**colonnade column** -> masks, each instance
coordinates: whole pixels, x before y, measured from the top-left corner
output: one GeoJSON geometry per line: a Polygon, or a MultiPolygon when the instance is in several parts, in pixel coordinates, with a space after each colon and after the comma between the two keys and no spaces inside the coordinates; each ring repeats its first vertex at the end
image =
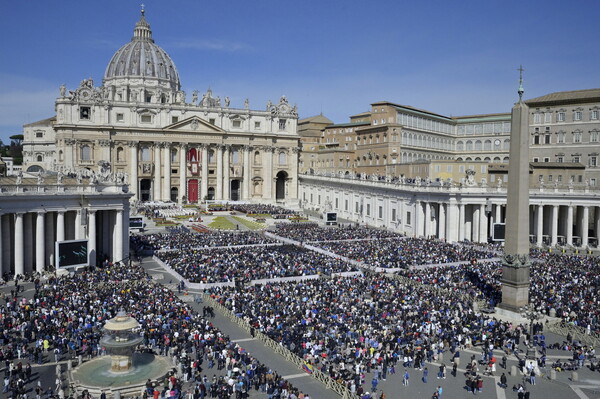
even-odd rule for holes
{"type": "Polygon", "coordinates": [[[216,161],[216,179],[217,181],[215,195],[215,199],[222,200],[223,198],[223,145],[217,145],[215,149],[216,161]]]}
{"type": "Polygon", "coordinates": [[[424,216],[423,209],[421,201],[416,201],[415,206],[415,225],[414,236],[418,237],[423,235],[423,231],[424,227],[423,226],[424,216]]]}
{"type": "Polygon", "coordinates": [[[129,188],[130,192],[134,193],[136,195],[132,198],[139,200],[141,199],[138,192],[139,188],[138,177],[138,146],[137,142],[133,141],[129,141],[128,143],[130,150],[130,175],[129,188]]]}
{"type": "Polygon", "coordinates": [[[470,208],[472,208],[472,216],[471,231],[471,235],[470,239],[473,241],[478,242],[479,240],[480,223],[479,222],[480,210],[479,206],[475,205],[474,205],[470,208]]]}
{"type": "Polygon", "coordinates": [[[479,234],[478,241],[482,243],[486,243],[488,238],[488,220],[486,212],[486,204],[480,204],[479,209],[479,234]]]}
{"type": "Polygon", "coordinates": [[[446,238],[446,212],[445,208],[446,204],[442,203],[439,203],[438,220],[438,236],[440,240],[445,240],[446,238]]]}
{"type": "Polygon", "coordinates": [[[552,207],[551,222],[551,246],[555,246],[557,245],[558,235],[558,226],[559,210],[559,206],[557,205],[553,205],[552,207]]]}
{"type": "Polygon", "coordinates": [[[458,225],[458,213],[459,211],[458,206],[455,202],[451,200],[452,201],[448,204],[448,208],[446,214],[447,237],[447,241],[454,242],[458,241],[459,234],[458,225]]]}
{"type": "Polygon", "coordinates": [[[45,222],[45,212],[38,212],[36,219],[36,272],[43,272],[45,269],[45,242],[44,238],[45,222]]]}
{"type": "Polygon", "coordinates": [[[97,254],[96,235],[96,210],[89,210],[88,213],[88,263],[91,267],[96,265],[97,254]]]}
{"type": "Polygon", "coordinates": [[[246,200],[250,199],[250,178],[251,174],[250,173],[251,169],[250,162],[250,154],[253,148],[249,146],[243,146],[243,171],[242,194],[242,200],[246,200]]]}
{"type": "Polygon", "coordinates": [[[589,207],[587,206],[583,206],[582,209],[582,216],[581,231],[580,235],[581,239],[581,246],[584,247],[588,246],[589,240],[588,234],[589,216],[589,207]]]}
{"type": "Polygon", "coordinates": [[[75,239],[80,239],[81,237],[81,224],[82,226],[81,219],[81,209],[80,209],[75,212],[74,232],[75,239]]]}
{"type": "Polygon", "coordinates": [[[24,228],[23,224],[24,214],[19,212],[20,213],[15,213],[14,238],[14,259],[15,275],[24,275],[24,242],[23,238],[24,228]]]}
{"type": "Polygon", "coordinates": [[[57,234],[56,241],[64,241],[65,239],[65,211],[58,211],[57,214],[57,220],[56,224],[57,234]]]}
{"type": "Polygon", "coordinates": [[[431,234],[431,228],[432,224],[431,217],[431,203],[427,202],[424,202],[425,211],[424,226],[424,233],[425,238],[427,238],[432,235],[431,234]]]}
{"type": "Polygon", "coordinates": [[[154,163],[155,161],[154,170],[154,196],[152,199],[155,201],[160,201],[161,199],[161,151],[162,143],[154,143],[154,163]]]}
{"type": "Polygon", "coordinates": [[[34,259],[35,255],[35,250],[33,246],[34,233],[33,220],[33,216],[34,214],[30,212],[26,212],[23,216],[23,226],[24,266],[24,271],[28,272],[33,270],[34,259]]]}
{"type": "Polygon", "coordinates": [[[181,143],[179,147],[180,156],[179,161],[179,193],[178,203],[183,204],[184,195],[187,199],[187,169],[186,160],[187,148],[186,144],[181,143]]]}
{"type": "Polygon", "coordinates": [[[170,193],[171,189],[171,148],[169,143],[163,143],[163,172],[162,195],[162,201],[170,201],[171,199],[170,193]]]}
{"type": "Polygon", "coordinates": [[[567,208],[567,226],[566,237],[567,245],[573,245],[573,218],[574,210],[572,205],[568,205],[567,208]]]}
{"type": "Polygon", "coordinates": [[[115,243],[113,247],[114,249],[113,261],[115,262],[119,261],[123,259],[123,210],[116,210],[115,231],[115,243]]]}
{"type": "Polygon", "coordinates": [[[458,236],[458,241],[464,241],[465,239],[465,205],[463,204],[459,204],[459,216],[458,229],[459,227],[458,236]]]}
{"type": "Polygon", "coordinates": [[[223,199],[228,200],[231,198],[230,195],[230,151],[231,145],[224,145],[223,162],[223,199]]]}
{"type": "Polygon", "coordinates": [[[45,225],[45,232],[44,236],[45,240],[45,253],[46,265],[54,266],[54,242],[55,232],[54,213],[52,212],[47,213],[44,221],[45,225]]]}
{"type": "Polygon", "coordinates": [[[536,245],[540,248],[543,244],[543,224],[544,214],[543,205],[541,204],[537,206],[536,219],[536,245]]]}
{"type": "Polygon", "coordinates": [[[3,257],[4,253],[3,249],[3,231],[2,233],[3,225],[3,216],[1,212],[0,215],[0,275],[1,277],[4,273],[3,266],[4,268],[4,261],[3,257]]]}
{"type": "Polygon", "coordinates": [[[596,246],[600,248],[600,207],[595,207],[595,219],[594,224],[595,230],[596,246]]]}
{"type": "Polygon", "coordinates": [[[292,154],[290,158],[291,166],[292,177],[291,184],[289,190],[289,198],[298,198],[298,155],[301,148],[293,147],[291,153],[292,154]]]}
{"type": "Polygon", "coordinates": [[[201,144],[201,169],[202,167],[201,174],[201,196],[200,201],[204,200],[208,194],[208,146],[205,144],[201,144]]]}
{"type": "Polygon", "coordinates": [[[500,204],[496,204],[495,206],[495,210],[494,223],[502,223],[502,216],[501,218],[502,210],[502,205],[500,204]]]}

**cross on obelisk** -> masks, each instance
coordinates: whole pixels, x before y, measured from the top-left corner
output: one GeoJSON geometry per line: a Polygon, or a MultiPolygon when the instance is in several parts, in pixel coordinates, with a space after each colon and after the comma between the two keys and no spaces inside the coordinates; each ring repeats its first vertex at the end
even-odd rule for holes
{"type": "Polygon", "coordinates": [[[530,268],[529,253],[529,161],[528,106],[522,100],[523,92],[523,69],[520,65],[520,80],[518,92],[519,100],[512,108],[507,199],[506,218],[506,230],[505,253],[502,260],[503,267],[502,286],[502,302],[499,307],[519,313],[520,308],[528,304],[529,300],[530,268]]]}

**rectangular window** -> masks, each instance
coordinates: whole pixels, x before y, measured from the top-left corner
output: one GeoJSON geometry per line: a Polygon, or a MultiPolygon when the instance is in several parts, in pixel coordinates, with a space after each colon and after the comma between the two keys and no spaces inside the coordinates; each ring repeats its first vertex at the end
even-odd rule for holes
{"type": "Polygon", "coordinates": [[[355,213],[359,213],[359,203],[357,202],[355,202],[355,213]]]}
{"type": "Polygon", "coordinates": [[[583,182],[583,175],[578,175],[578,182],[581,183],[583,182]]]}
{"type": "Polygon", "coordinates": [[[122,113],[118,113],[117,112],[116,117],[117,122],[123,122],[124,120],[124,114],[122,113]]]}
{"type": "Polygon", "coordinates": [[[544,162],[549,162],[550,161],[549,157],[545,157],[544,160],[544,162]]]}
{"type": "Polygon", "coordinates": [[[596,178],[591,178],[590,181],[590,186],[591,186],[595,187],[596,185],[596,178]]]}
{"type": "Polygon", "coordinates": [[[396,220],[396,209],[392,209],[391,218],[391,219],[394,223],[396,220]]]}
{"type": "Polygon", "coordinates": [[[261,122],[259,121],[255,121],[254,124],[254,128],[256,129],[260,129],[261,125],[261,122]]]}
{"type": "Polygon", "coordinates": [[[370,204],[367,204],[366,213],[367,216],[370,216],[370,204]]]}
{"type": "Polygon", "coordinates": [[[533,144],[535,145],[540,144],[540,137],[539,135],[535,135],[533,139],[533,144]]]}
{"type": "Polygon", "coordinates": [[[141,122],[144,123],[151,123],[152,121],[152,117],[153,116],[145,114],[147,115],[141,115],[141,122]]]}
{"type": "Polygon", "coordinates": [[[411,212],[408,211],[406,215],[406,223],[407,225],[411,225],[411,212]]]}
{"type": "Polygon", "coordinates": [[[597,156],[590,156],[589,161],[589,166],[596,167],[597,165],[597,156]]]}
{"type": "Polygon", "coordinates": [[[83,120],[89,120],[90,118],[91,111],[90,107],[82,107],[84,106],[80,107],[80,119],[83,120]]]}
{"type": "Polygon", "coordinates": [[[557,121],[560,122],[564,122],[565,120],[565,112],[558,112],[557,115],[557,121]]]}
{"type": "Polygon", "coordinates": [[[36,131],[36,138],[43,138],[44,136],[44,132],[42,132],[38,131],[37,133],[36,131]]]}
{"type": "Polygon", "coordinates": [[[310,194],[310,202],[313,203],[313,194],[310,194]]]}
{"type": "Polygon", "coordinates": [[[338,200],[340,199],[336,198],[335,201],[335,208],[336,210],[339,209],[339,204],[338,200]]]}
{"type": "Polygon", "coordinates": [[[575,111],[573,116],[575,121],[580,121],[582,118],[582,112],[580,111],[575,111]]]}
{"type": "Polygon", "coordinates": [[[348,200],[345,200],[344,209],[346,211],[348,211],[348,200]]]}
{"type": "Polygon", "coordinates": [[[599,132],[597,131],[593,131],[591,132],[590,133],[590,142],[598,142],[599,134],[599,132]]]}
{"type": "Polygon", "coordinates": [[[235,128],[241,128],[241,120],[233,120],[232,123],[232,127],[235,128]]]}
{"type": "Polygon", "coordinates": [[[558,182],[562,182],[562,175],[558,175],[557,180],[558,182]]]}
{"type": "Polygon", "coordinates": [[[579,163],[580,161],[580,157],[578,156],[574,156],[573,158],[573,162],[575,163],[579,163]]]}
{"type": "Polygon", "coordinates": [[[171,121],[171,123],[177,123],[179,121],[179,117],[177,116],[172,116],[171,121]]]}
{"type": "Polygon", "coordinates": [[[380,206],[378,208],[378,218],[381,219],[383,218],[383,208],[384,207],[380,206]]]}
{"type": "Polygon", "coordinates": [[[573,133],[573,142],[576,143],[581,143],[582,137],[582,133],[580,132],[577,132],[573,133]]]}
{"type": "Polygon", "coordinates": [[[279,119],[279,130],[285,130],[286,128],[286,121],[287,123],[286,119],[279,119]]]}
{"type": "Polygon", "coordinates": [[[551,144],[551,135],[548,134],[544,136],[544,144],[551,144]]]}
{"type": "Polygon", "coordinates": [[[533,158],[533,162],[539,162],[539,158],[535,157],[533,158]]]}
{"type": "Polygon", "coordinates": [[[558,156],[557,158],[557,162],[560,163],[561,163],[565,160],[564,159],[562,156],[558,156]]]}
{"type": "Polygon", "coordinates": [[[318,195],[318,204],[321,204],[321,195],[318,195]]]}
{"type": "Polygon", "coordinates": [[[536,113],[535,115],[534,113],[534,123],[537,124],[541,123],[541,115],[540,113],[536,113]]]}
{"type": "Polygon", "coordinates": [[[552,114],[550,112],[546,112],[545,114],[544,112],[544,122],[547,123],[551,123],[552,121],[552,114]]]}
{"type": "Polygon", "coordinates": [[[209,123],[215,125],[216,121],[214,118],[210,118],[209,121],[209,123]]]}
{"type": "Polygon", "coordinates": [[[551,182],[553,181],[553,175],[548,175],[548,181],[551,182]]]}
{"type": "Polygon", "coordinates": [[[593,120],[598,120],[599,118],[599,111],[597,110],[592,110],[590,114],[590,119],[593,120]]]}
{"type": "Polygon", "coordinates": [[[178,169],[171,169],[171,174],[175,175],[178,174],[178,169]]]}

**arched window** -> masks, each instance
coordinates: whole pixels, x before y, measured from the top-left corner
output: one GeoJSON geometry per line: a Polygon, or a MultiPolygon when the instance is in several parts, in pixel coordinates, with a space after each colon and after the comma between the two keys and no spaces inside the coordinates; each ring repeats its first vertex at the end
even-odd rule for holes
{"type": "Polygon", "coordinates": [[[287,162],[287,156],[285,152],[284,151],[280,151],[282,152],[279,152],[278,160],[280,165],[285,165],[287,162]]]}
{"type": "Polygon", "coordinates": [[[37,155],[36,161],[38,162],[42,162],[43,160],[43,156],[41,155],[37,155]]]}
{"type": "Polygon", "coordinates": [[[466,143],[466,150],[468,151],[472,151],[473,149],[473,142],[470,140],[469,139],[466,143]]]}
{"type": "Polygon", "coordinates": [[[117,156],[117,162],[123,162],[124,160],[124,149],[122,147],[118,147],[117,150],[116,154],[117,156]]]}
{"type": "Polygon", "coordinates": [[[231,154],[231,161],[234,165],[235,164],[239,163],[239,150],[235,149],[234,149],[231,154]]]}
{"type": "Polygon", "coordinates": [[[171,162],[174,163],[177,161],[177,149],[171,149],[171,162]]]}
{"type": "Polygon", "coordinates": [[[208,151],[208,163],[214,163],[215,161],[215,151],[211,149],[211,150],[208,151]]]}
{"type": "Polygon", "coordinates": [[[457,145],[456,150],[459,151],[464,151],[464,142],[460,141],[456,143],[458,144],[457,145]]]}
{"type": "Polygon", "coordinates": [[[475,150],[481,151],[482,149],[482,142],[480,140],[476,140],[475,145],[475,150]]]}
{"type": "Polygon", "coordinates": [[[261,152],[257,151],[254,154],[254,164],[261,164],[261,158],[260,153],[261,152]]]}
{"type": "Polygon", "coordinates": [[[81,147],[81,160],[84,161],[90,161],[91,159],[91,147],[88,145],[86,144],[81,147]]]}
{"type": "Polygon", "coordinates": [[[506,139],[505,141],[504,139],[503,145],[503,149],[505,150],[509,150],[510,148],[510,139],[506,139]]]}
{"type": "Polygon", "coordinates": [[[484,150],[491,150],[492,148],[492,144],[491,140],[485,140],[484,145],[484,150]]]}
{"type": "Polygon", "coordinates": [[[62,150],[60,150],[58,154],[59,161],[62,161],[60,162],[64,161],[64,155],[62,150]]]}

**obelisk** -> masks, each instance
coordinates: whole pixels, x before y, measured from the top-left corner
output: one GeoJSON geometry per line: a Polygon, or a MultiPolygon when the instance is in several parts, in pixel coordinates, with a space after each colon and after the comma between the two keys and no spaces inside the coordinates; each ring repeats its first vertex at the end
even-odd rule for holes
{"type": "Polygon", "coordinates": [[[529,108],[523,101],[523,68],[520,67],[519,101],[512,107],[509,161],[508,186],[506,216],[505,253],[502,260],[503,267],[502,284],[502,302],[499,307],[510,311],[519,312],[520,308],[528,304],[529,300],[530,269],[529,254],[529,154],[528,113],[529,108]]]}

